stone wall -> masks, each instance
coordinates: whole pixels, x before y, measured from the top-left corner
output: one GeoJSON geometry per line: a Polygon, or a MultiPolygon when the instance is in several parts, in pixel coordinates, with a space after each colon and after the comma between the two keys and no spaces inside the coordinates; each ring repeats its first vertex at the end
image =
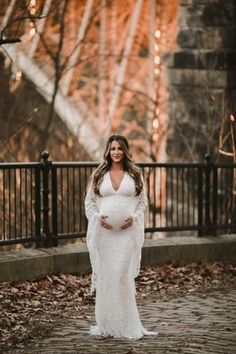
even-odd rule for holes
{"type": "MultiPolygon", "coordinates": [[[[90,271],[91,267],[90,265],[89,256],[86,245],[77,244],[58,247],[34,249],[33,248],[20,251],[0,252],[0,282],[14,282],[39,279],[51,274],[68,273],[82,274],[90,271]]],[[[144,246],[142,250],[142,266],[152,266],[165,264],[171,262],[177,264],[187,264],[193,262],[200,262],[204,261],[213,262],[236,262],[236,239],[235,235],[223,235],[216,237],[186,237],[182,236],[178,237],[165,238],[156,240],[145,240],[144,246]]]]}
{"type": "Polygon", "coordinates": [[[167,146],[167,151],[170,161],[178,160],[189,161],[201,161],[206,152],[210,152],[216,160],[218,156],[218,144],[221,125],[223,120],[229,119],[230,114],[236,112],[236,29],[236,5],[235,0],[180,0],[179,4],[178,19],[177,47],[175,51],[166,55],[165,62],[168,69],[169,104],[169,130],[167,146]]]}

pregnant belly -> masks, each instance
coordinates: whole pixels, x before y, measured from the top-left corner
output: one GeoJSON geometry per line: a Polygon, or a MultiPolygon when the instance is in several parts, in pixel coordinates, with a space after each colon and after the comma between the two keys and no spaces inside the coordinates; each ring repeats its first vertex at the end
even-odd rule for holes
{"type": "Polygon", "coordinates": [[[131,202],[130,198],[120,198],[116,197],[118,198],[102,198],[104,199],[101,204],[100,211],[101,214],[107,216],[107,220],[112,226],[114,231],[115,230],[119,230],[121,226],[125,223],[125,219],[133,214],[134,214],[135,209],[134,205],[133,200],[131,202]]]}

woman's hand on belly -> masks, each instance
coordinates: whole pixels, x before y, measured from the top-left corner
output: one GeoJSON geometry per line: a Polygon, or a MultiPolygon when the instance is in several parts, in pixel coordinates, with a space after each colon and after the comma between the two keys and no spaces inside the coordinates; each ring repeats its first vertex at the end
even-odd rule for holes
{"type": "Polygon", "coordinates": [[[105,215],[102,215],[101,218],[101,225],[105,228],[111,230],[113,228],[111,224],[106,221],[108,220],[105,220],[109,217],[105,215]]]}
{"type": "Polygon", "coordinates": [[[133,218],[131,215],[129,218],[128,216],[125,220],[125,223],[121,226],[121,230],[122,228],[123,230],[128,228],[129,227],[133,224],[133,218]]]}

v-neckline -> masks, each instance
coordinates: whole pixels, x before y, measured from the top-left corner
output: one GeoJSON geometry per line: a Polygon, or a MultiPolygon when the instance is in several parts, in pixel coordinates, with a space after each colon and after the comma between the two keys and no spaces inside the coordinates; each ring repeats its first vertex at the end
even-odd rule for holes
{"type": "Polygon", "coordinates": [[[110,174],[109,170],[108,172],[108,176],[109,176],[110,183],[114,192],[117,193],[120,189],[125,177],[126,173],[124,170],[124,174],[121,181],[119,186],[117,190],[114,188],[110,174]]]}

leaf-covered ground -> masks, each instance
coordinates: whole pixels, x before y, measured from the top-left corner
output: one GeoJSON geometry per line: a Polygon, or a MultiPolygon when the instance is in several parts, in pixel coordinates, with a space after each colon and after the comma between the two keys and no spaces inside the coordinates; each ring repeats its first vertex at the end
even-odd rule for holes
{"type": "MultiPolygon", "coordinates": [[[[21,348],[33,341],[38,341],[49,333],[53,328],[56,323],[60,323],[67,318],[82,318],[91,315],[91,307],[94,303],[94,297],[90,293],[90,275],[70,275],[61,274],[57,275],[52,275],[38,281],[29,281],[17,283],[0,283],[0,351],[16,348],[21,348]]],[[[236,265],[219,263],[193,263],[183,266],[167,265],[155,267],[149,267],[142,269],[136,282],[137,292],[137,298],[140,299],[152,297],[156,299],[164,297],[182,296],[192,292],[208,292],[214,289],[225,288],[236,285],[236,265]]]]}

